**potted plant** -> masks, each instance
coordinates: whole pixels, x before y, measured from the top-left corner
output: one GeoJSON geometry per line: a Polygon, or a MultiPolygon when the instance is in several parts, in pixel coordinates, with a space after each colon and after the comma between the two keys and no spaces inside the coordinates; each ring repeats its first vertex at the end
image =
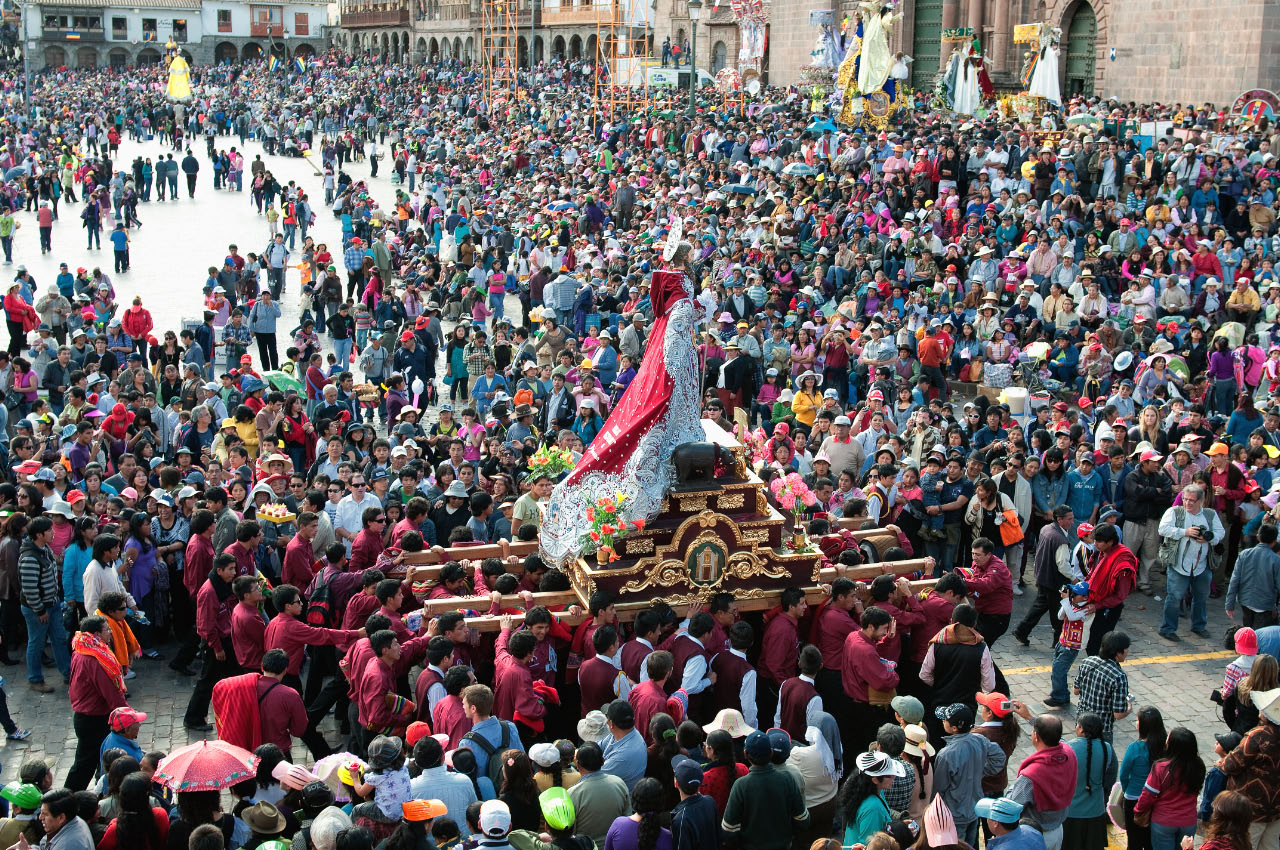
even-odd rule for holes
{"type": "Polygon", "coordinates": [[[770,488],[781,507],[791,512],[794,520],[794,528],[792,534],[791,548],[795,551],[804,551],[810,548],[803,522],[805,508],[813,506],[818,500],[798,472],[791,472],[784,476],[779,476],[770,481],[770,488]]]}
{"type": "Polygon", "coordinates": [[[644,520],[628,520],[621,518],[619,514],[630,499],[622,493],[618,493],[613,497],[599,497],[594,505],[587,508],[586,516],[591,526],[584,538],[584,550],[594,550],[598,565],[603,566],[622,557],[616,551],[615,541],[630,532],[641,530],[644,526],[644,520]]]}

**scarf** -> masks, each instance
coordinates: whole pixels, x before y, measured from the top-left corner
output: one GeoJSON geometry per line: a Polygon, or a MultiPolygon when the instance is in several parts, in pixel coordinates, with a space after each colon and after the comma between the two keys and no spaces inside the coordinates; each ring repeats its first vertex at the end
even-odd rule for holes
{"type": "Polygon", "coordinates": [[[112,643],[111,648],[118,663],[121,668],[128,668],[132,660],[140,655],[140,645],[127,622],[123,620],[115,620],[99,610],[94,613],[107,620],[112,632],[112,643]]]}
{"type": "Polygon", "coordinates": [[[959,623],[951,623],[939,631],[930,642],[951,645],[956,644],[975,645],[984,641],[983,636],[974,629],[959,623]]]}
{"type": "Polygon", "coordinates": [[[100,637],[91,633],[83,632],[78,632],[72,637],[71,649],[78,654],[91,657],[101,665],[121,693],[126,690],[120,664],[112,648],[107,646],[100,637]]]}
{"type": "Polygon", "coordinates": [[[1127,571],[1136,578],[1137,560],[1132,551],[1122,544],[1117,544],[1109,552],[1102,556],[1089,574],[1090,596],[1092,600],[1103,600],[1113,595],[1119,578],[1127,571]]]}
{"type": "Polygon", "coordinates": [[[1077,776],[1075,753],[1066,745],[1061,742],[1057,745],[1034,752],[1023,760],[1019,768],[1019,774],[1027,776],[1031,780],[1033,788],[1033,800],[1037,810],[1042,813],[1059,811],[1067,809],[1073,798],[1077,776]]]}
{"type": "Polygon", "coordinates": [[[215,593],[220,603],[225,603],[233,594],[232,588],[230,583],[224,581],[219,577],[216,568],[209,571],[208,578],[215,593]]]}

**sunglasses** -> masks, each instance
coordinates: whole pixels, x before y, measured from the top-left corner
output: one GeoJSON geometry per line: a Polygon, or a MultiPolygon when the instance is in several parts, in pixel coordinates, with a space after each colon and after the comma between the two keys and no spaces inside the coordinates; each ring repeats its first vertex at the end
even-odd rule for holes
{"type": "Polygon", "coordinates": [[[352,482],[351,486],[354,487],[363,488],[367,486],[365,482],[352,482]]]}

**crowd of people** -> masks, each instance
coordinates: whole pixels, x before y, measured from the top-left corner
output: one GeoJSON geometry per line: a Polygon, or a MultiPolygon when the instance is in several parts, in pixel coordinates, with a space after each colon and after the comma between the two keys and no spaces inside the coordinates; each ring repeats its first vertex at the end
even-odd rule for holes
{"type": "MultiPolygon", "coordinates": [[[[1279,624],[1280,295],[1274,127],[1203,109],[1079,99],[1038,123],[913,112],[883,132],[811,124],[805,97],[777,90],[752,118],[704,100],[699,111],[610,116],[592,109],[592,68],[552,62],[523,73],[521,100],[485,103],[478,69],[451,62],[412,67],[327,58],[299,74],[252,65],[194,69],[192,103],[168,103],[158,70],[40,73],[4,132],[0,224],[6,265],[19,227],[32,223],[47,254],[77,209],[91,252],[109,227],[114,268],[69,268],[40,285],[21,264],[3,298],[10,344],[0,355],[0,664],[23,664],[37,699],[60,700],[45,671],[56,667],[68,691],[76,754],[62,777],[32,758],[4,790],[3,846],[169,850],[418,850],[456,846],[625,850],[716,848],[1104,850],[1112,823],[1135,850],[1184,848],[1197,832],[1211,850],[1280,848],[1280,628],[1279,624]],[[925,558],[923,593],[903,578],[835,579],[812,607],[798,581],[769,612],[740,613],[729,592],[679,611],[660,604],[624,620],[605,591],[581,606],[541,603],[572,584],[535,546],[557,475],[540,462],[553,448],[583,459],[636,378],[664,313],[649,297],[668,239],[690,242],[702,416],[739,436],[764,482],[799,473],[813,500],[797,518],[830,567],[858,567],[866,556],[849,528],[889,528],[899,541],[886,560],[925,558]],[[245,192],[246,216],[265,218],[263,249],[229,248],[204,269],[202,321],[177,330],[158,329],[143,298],[118,295],[132,265],[128,241],[153,193],[176,209],[206,191],[245,192]],[[1162,638],[1223,638],[1236,654],[1216,695],[1229,728],[1209,743],[1134,700],[1124,666],[1132,645],[1120,619],[1133,593],[1163,604],[1162,638]],[[253,751],[257,774],[221,792],[168,788],[133,679],[164,652],[179,682],[193,681],[183,723],[253,751]],[[991,652],[1006,632],[1026,647],[1047,612],[1053,666],[1045,692],[1014,697],[991,652]],[[272,158],[308,152],[315,180],[277,180],[272,158]],[[119,147],[155,138],[169,150],[122,163],[119,147]],[[423,552],[442,562],[431,581],[404,580],[423,552]],[[1228,629],[1209,632],[1209,599],[1221,599],[1228,629]],[[1116,726],[1136,722],[1136,741],[1117,753],[1116,726]],[[1014,623],[1015,596],[1035,595],[1014,623]],[[1139,121],[1170,129],[1140,137],[1139,121]]],[[[0,700],[0,723],[13,741],[28,737],[0,700]]]]}

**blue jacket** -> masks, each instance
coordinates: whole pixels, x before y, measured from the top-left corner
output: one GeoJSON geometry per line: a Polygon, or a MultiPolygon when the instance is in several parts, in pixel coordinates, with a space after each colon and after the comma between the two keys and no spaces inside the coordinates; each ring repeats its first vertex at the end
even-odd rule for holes
{"type": "Polygon", "coordinates": [[[1054,507],[1065,502],[1067,491],[1067,475],[1062,475],[1052,480],[1041,471],[1032,480],[1032,490],[1034,510],[1040,513],[1047,513],[1052,511],[1054,507]]]}
{"type": "Polygon", "coordinates": [[[1103,503],[1113,505],[1119,510],[1123,511],[1123,506],[1125,495],[1125,480],[1133,470],[1127,462],[1122,468],[1117,476],[1113,479],[1108,468],[1105,473],[1098,473],[1103,482],[1103,503]]]}
{"type": "Polygon", "coordinates": [[[281,310],[279,304],[273,301],[270,305],[258,298],[248,316],[250,330],[256,333],[274,334],[276,330],[276,323],[281,314],[281,310]]]}
{"type": "Polygon", "coordinates": [[[1104,484],[1101,476],[1093,469],[1086,475],[1077,467],[1069,471],[1065,477],[1067,493],[1065,503],[1072,508],[1078,522],[1092,521],[1095,510],[1102,504],[1104,496],[1104,484]]]}

